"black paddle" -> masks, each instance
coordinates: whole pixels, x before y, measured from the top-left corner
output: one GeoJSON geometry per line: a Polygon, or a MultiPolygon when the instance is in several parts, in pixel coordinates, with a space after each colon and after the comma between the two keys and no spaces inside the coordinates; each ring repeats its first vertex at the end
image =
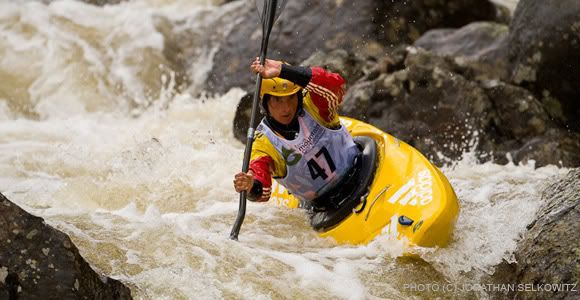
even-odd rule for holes
{"type": "MultiPolygon", "coordinates": [[[[273,25],[285,5],[285,0],[257,0],[256,3],[260,15],[260,19],[262,23],[262,40],[260,54],[260,63],[264,65],[266,57],[269,38],[270,33],[273,25]]],[[[255,92],[253,98],[252,110],[250,124],[247,134],[247,138],[242,169],[242,172],[247,173],[249,169],[249,165],[255,130],[254,125],[257,113],[259,100],[259,95],[261,87],[261,76],[259,73],[256,78],[256,83],[255,92]]],[[[240,194],[239,211],[230,235],[230,239],[237,240],[241,226],[245,217],[247,192],[243,190],[240,194]]]]}

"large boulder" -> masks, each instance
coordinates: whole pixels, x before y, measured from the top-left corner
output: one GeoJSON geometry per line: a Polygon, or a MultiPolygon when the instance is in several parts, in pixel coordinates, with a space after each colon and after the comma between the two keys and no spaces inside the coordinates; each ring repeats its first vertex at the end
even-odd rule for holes
{"type": "Polygon", "coordinates": [[[528,138],[523,145],[514,151],[510,151],[515,162],[535,161],[535,166],[538,167],[550,164],[568,167],[576,167],[580,166],[580,134],[565,129],[557,128],[550,128],[545,134],[528,138]]]}
{"type": "Polygon", "coordinates": [[[548,112],[540,101],[529,91],[521,87],[515,86],[502,82],[494,82],[483,85],[487,95],[492,102],[495,111],[493,128],[497,132],[489,132],[485,134],[493,136],[493,145],[487,144],[492,147],[484,150],[495,155],[497,161],[506,163],[505,154],[509,153],[515,162],[526,162],[531,160],[535,161],[535,166],[539,167],[550,164],[575,167],[580,166],[580,134],[561,128],[557,123],[553,121],[548,112]]]}
{"type": "MultiPolygon", "coordinates": [[[[364,120],[386,131],[411,144],[439,164],[459,159],[466,151],[475,149],[480,159],[506,163],[509,154],[515,163],[534,160],[537,167],[552,164],[570,167],[580,166],[580,135],[563,128],[553,120],[545,107],[533,93],[523,88],[501,81],[500,72],[486,72],[487,67],[493,70],[492,60],[487,62],[478,55],[469,56],[466,52],[451,51],[441,56],[422,49],[408,47],[391,52],[377,64],[377,70],[368,72],[346,92],[341,114],[364,120]]],[[[473,38],[472,43],[477,44],[479,39],[473,38]]]]}
{"type": "Polygon", "coordinates": [[[417,1],[380,1],[376,22],[382,25],[378,30],[378,39],[387,44],[393,44],[412,43],[428,30],[436,28],[458,28],[475,21],[486,20],[492,21],[497,20],[507,20],[509,13],[504,9],[495,5],[490,1],[466,0],[421,0],[417,1]]]}
{"type": "MultiPolygon", "coordinates": [[[[360,81],[347,91],[342,109],[342,114],[364,120],[412,145],[439,164],[458,158],[475,143],[481,132],[487,132],[492,120],[492,105],[485,92],[476,82],[470,80],[457,72],[457,68],[452,59],[438,56],[424,50],[410,47],[405,50],[406,52],[403,69],[381,74],[376,79],[368,81],[360,81]]],[[[391,60],[396,67],[398,55],[394,54],[391,60]]]]}
{"type": "Polygon", "coordinates": [[[31,215],[0,194],[0,299],[132,299],[130,290],[119,281],[97,274],[81,256],[77,248],[67,235],[46,224],[42,218],[31,215]]]}
{"type": "MultiPolygon", "coordinates": [[[[300,63],[318,50],[327,51],[337,48],[356,49],[360,53],[372,51],[376,46],[371,42],[376,25],[371,21],[375,15],[377,6],[373,0],[355,1],[339,1],[324,0],[320,1],[288,1],[284,10],[271,32],[268,52],[270,57],[284,60],[292,64],[300,63]]],[[[250,91],[255,78],[249,70],[249,65],[252,59],[259,54],[262,35],[260,21],[252,0],[247,2],[251,3],[246,6],[247,13],[243,18],[233,21],[238,23],[220,47],[214,58],[214,65],[207,82],[207,88],[213,92],[224,93],[232,87],[238,86],[250,91]]]]}
{"type": "Polygon", "coordinates": [[[434,29],[427,32],[414,42],[414,46],[425,49],[437,55],[454,57],[456,63],[463,65],[473,73],[478,80],[489,80],[500,79],[506,82],[509,77],[507,70],[507,44],[509,29],[507,25],[493,22],[475,22],[458,29],[434,29]]]}
{"type": "Polygon", "coordinates": [[[502,24],[487,22],[476,22],[458,29],[438,29],[429,31],[416,41],[414,45],[435,54],[451,58],[462,75],[481,84],[493,104],[494,116],[492,125],[479,142],[480,149],[484,152],[493,153],[495,160],[502,163],[507,162],[505,154],[509,153],[515,162],[534,160],[537,166],[552,164],[568,166],[580,166],[580,141],[578,134],[569,131],[553,121],[553,111],[560,106],[556,99],[548,100],[544,96],[540,99],[532,92],[524,88],[506,83],[510,77],[507,71],[508,27],[502,24]]]}
{"type": "MultiPolygon", "coordinates": [[[[269,47],[269,57],[285,60],[292,64],[299,64],[317,51],[328,52],[339,48],[362,58],[381,56],[383,47],[390,47],[406,41],[413,41],[426,31],[438,27],[459,27],[478,20],[496,20],[498,10],[490,1],[462,0],[384,1],[369,0],[346,1],[322,0],[320,1],[287,1],[286,7],[272,30],[269,47]]],[[[249,71],[249,62],[260,53],[261,27],[253,1],[247,1],[243,16],[233,20],[235,27],[227,36],[215,55],[213,68],[209,76],[206,88],[214,92],[223,93],[235,86],[250,91],[253,85],[254,77],[249,71]]]]}
{"type": "Polygon", "coordinates": [[[580,169],[573,169],[564,178],[547,188],[542,195],[543,204],[537,213],[535,221],[528,226],[528,230],[519,241],[515,254],[515,263],[504,262],[498,266],[494,278],[499,282],[505,283],[510,282],[515,283],[534,284],[535,291],[531,292],[519,291],[514,291],[505,296],[510,299],[578,299],[580,295],[578,288],[580,281],[580,221],[580,169]],[[556,288],[565,289],[558,292],[556,288]],[[543,286],[543,290],[539,290],[539,286],[543,286]],[[545,287],[549,285],[550,289],[545,287]]]}
{"type": "MultiPolygon", "coordinates": [[[[253,102],[253,93],[250,93],[243,96],[238,104],[233,122],[233,133],[235,138],[245,144],[246,144],[247,140],[247,132],[251,118],[252,108],[253,102]]],[[[252,128],[256,128],[263,116],[259,107],[256,118],[252,128]]]]}
{"type": "Polygon", "coordinates": [[[539,0],[520,0],[516,8],[510,28],[509,41],[509,58],[512,63],[511,67],[512,79],[515,83],[528,86],[548,105],[552,117],[574,130],[580,131],[580,83],[580,20],[580,1],[574,0],[562,0],[555,2],[539,0]],[[554,98],[560,101],[553,101],[554,98]]]}
{"type": "Polygon", "coordinates": [[[489,84],[484,87],[488,96],[491,100],[497,112],[495,122],[496,127],[502,136],[508,139],[514,139],[519,141],[523,141],[529,138],[544,135],[548,128],[554,127],[554,124],[540,102],[531,92],[523,88],[515,86],[502,82],[495,82],[489,84]]]}

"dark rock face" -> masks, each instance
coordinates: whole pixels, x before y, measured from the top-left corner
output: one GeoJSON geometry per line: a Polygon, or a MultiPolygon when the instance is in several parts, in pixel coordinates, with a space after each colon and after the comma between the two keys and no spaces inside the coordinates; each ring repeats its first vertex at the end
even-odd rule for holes
{"type": "Polygon", "coordinates": [[[507,45],[509,29],[507,25],[490,22],[475,22],[458,29],[437,29],[428,31],[415,42],[414,46],[422,48],[438,55],[455,57],[458,64],[468,64],[474,73],[477,73],[475,77],[480,80],[485,79],[500,79],[505,81],[509,78],[507,70],[507,45]]]}
{"type": "MultiPolygon", "coordinates": [[[[459,68],[451,59],[434,55],[421,49],[410,48],[398,52],[405,51],[404,68],[390,73],[382,73],[376,79],[369,81],[360,81],[346,93],[342,110],[343,114],[367,121],[414,146],[429,156],[437,163],[444,163],[446,158],[459,158],[465,150],[469,149],[481,132],[488,132],[492,121],[492,105],[483,88],[458,72],[459,68]]],[[[395,53],[390,61],[396,66],[401,53],[395,53]]]]}
{"type": "MultiPolygon", "coordinates": [[[[338,48],[355,49],[363,54],[376,25],[370,22],[376,12],[376,6],[372,0],[356,1],[336,1],[324,0],[322,1],[288,1],[284,10],[271,32],[268,52],[270,57],[285,60],[292,64],[298,64],[318,50],[326,51],[338,48]]],[[[262,35],[261,30],[261,24],[255,8],[250,6],[247,13],[226,39],[214,57],[214,67],[209,76],[208,87],[211,91],[222,93],[233,87],[238,86],[250,91],[255,78],[249,70],[249,65],[252,59],[259,54],[262,35]]]]}
{"type": "Polygon", "coordinates": [[[475,83],[468,80],[461,75],[453,71],[452,62],[420,50],[412,49],[405,61],[405,69],[383,76],[379,76],[375,81],[375,91],[373,104],[368,109],[367,114],[369,122],[411,144],[422,152],[427,154],[438,163],[442,163],[437,154],[441,153],[447,158],[455,158],[460,157],[473,141],[472,137],[478,132],[487,131],[491,118],[489,113],[491,105],[484,91],[475,83]]]}
{"type": "Polygon", "coordinates": [[[537,284],[568,284],[568,291],[561,292],[551,291],[522,292],[506,295],[510,299],[577,299],[580,295],[577,288],[580,281],[580,221],[580,169],[574,169],[564,178],[546,189],[542,196],[544,203],[536,215],[536,220],[528,226],[528,230],[523,236],[514,255],[517,263],[509,264],[505,262],[498,267],[494,277],[504,282],[530,283],[537,284]],[[573,284],[576,292],[571,291],[573,284]]]}
{"type": "MultiPolygon", "coordinates": [[[[235,115],[233,123],[233,129],[234,137],[240,141],[245,144],[247,140],[247,132],[251,118],[253,96],[253,92],[252,94],[247,94],[242,98],[238,104],[235,115]]],[[[263,116],[260,112],[260,110],[258,107],[258,114],[253,125],[253,128],[256,128],[263,116]]]]}
{"type": "Polygon", "coordinates": [[[485,87],[486,92],[493,105],[495,111],[494,126],[497,132],[494,138],[495,145],[490,149],[485,149],[489,152],[493,152],[499,159],[509,152],[515,162],[535,161],[537,166],[542,166],[550,164],[569,166],[580,166],[580,135],[560,127],[554,122],[541,102],[529,91],[521,87],[514,86],[500,81],[492,86],[485,87]]]}
{"type": "MultiPolygon", "coordinates": [[[[274,27],[270,36],[269,53],[268,57],[285,60],[292,64],[300,63],[317,51],[328,52],[340,48],[359,57],[376,56],[382,52],[383,47],[389,47],[407,41],[414,41],[425,31],[439,26],[458,27],[479,20],[496,20],[498,9],[488,1],[467,0],[405,1],[377,1],[373,0],[345,1],[322,0],[320,1],[287,1],[286,7],[274,27]]],[[[214,66],[207,81],[207,89],[214,92],[223,93],[235,86],[250,91],[253,85],[254,78],[249,71],[249,62],[259,54],[261,38],[261,26],[255,7],[248,7],[246,15],[235,22],[239,22],[227,37],[214,57],[214,66]],[[240,54],[247,55],[240,58],[240,54]]]]}
{"type": "Polygon", "coordinates": [[[522,141],[528,138],[543,135],[549,127],[553,127],[554,125],[542,105],[532,93],[523,88],[499,82],[486,88],[486,93],[491,100],[497,112],[496,125],[501,134],[508,139],[514,139],[522,141]]]}
{"type": "Polygon", "coordinates": [[[475,22],[458,29],[436,29],[428,31],[417,40],[414,45],[430,51],[439,55],[445,55],[471,57],[480,59],[489,53],[502,52],[497,50],[507,37],[509,30],[507,25],[488,22],[475,22]]]}
{"type": "Polygon", "coordinates": [[[536,161],[536,166],[542,166],[552,164],[562,166],[580,166],[580,134],[562,129],[553,128],[549,130],[543,135],[532,137],[525,142],[520,148],[512,152],[513,161],[527,161],[532,160],[536,161]]]}
{"type": "Polygon", "coordinates": [[[29,214],[0,194],[0,299],[132,299],[130,290],[119,281],[97,274],[80,255],[78,250],[67,235],[44,223],[43,219],[29,214]]]}
{"type": "Polygon", "coordinates": [[[515,83],[529,86],[536,94],[545,98],[548,103],[552,97],[559,100],[560,107],[550,110],[554,118],[576,131],[580,131],[580,83],[580,11],[580,2],[576,0],[563,0],[556,3],[539,0],[519,0],[510,29],[509,42],[509,57],[511,64],[512,78],[515,83]]]}
{"type": "Polygon", "coordinates": [[[417,39],[425,32],[434,28],[458,28],[475,21],[484,20],[496,20],[503,12],[500,10],[489,1],[465,0],[422,0],[420,1],[380,1],[379,12],[377,16],[377,23],[384,24],[378,30],[378,39],[388,44],[412,43],[417,39]]]}
{"type": "Polygon", "coordinates": [[[317,52],[315,53],[300,64],[306,66],[320,66],[331,72],[338,73],[346,80],[347,87],[349,83],[353,83],[372,72],[377,66],[377,60],[372,57],[372,56],[365,59],[348,52],[342,49],[336,49],[327,53],[321,52],[317,52]]]}

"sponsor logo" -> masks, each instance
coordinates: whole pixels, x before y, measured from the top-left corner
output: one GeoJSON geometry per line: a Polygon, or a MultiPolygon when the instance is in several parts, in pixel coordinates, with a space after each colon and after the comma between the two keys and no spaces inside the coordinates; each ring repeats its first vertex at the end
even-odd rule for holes
{"type": "Polygon", "coordinates": [[[410,206],[423,206],[432,202],[433,198],[433,185],[431,173],[427,170],[424,170],[419,172],[412,178],[398,189],[388,200],[389,203],[393,204],[397,203],[403,206],[409,205],[410,206]]]}
{"type": "Polygon", "coordinates": [[[323,127],[318,125],[312,131],[301,143],[296,146],[297,150],[302,153],[306,153],[316,145],[324,133],[324,131],[323,127]]]}
{"type": "Polygon", "coordinates": [[[282,155],[285,161],[288,166],[292,166],[298,163],[302,157],[302,155],[297,153],[295,153],[293,149],[288,149],[284,147],[281,148],[282,152],[282,155]]]}
{"type": "Polygon", "coordinates": [[[283,197],[285,196],[286,188],[282,185],[278,183],[274,180],[272,183],[272,191],[271,198],[270,198],[276,205],[281,206],[289,207],[289,201],[288,197],[283,197]]]}

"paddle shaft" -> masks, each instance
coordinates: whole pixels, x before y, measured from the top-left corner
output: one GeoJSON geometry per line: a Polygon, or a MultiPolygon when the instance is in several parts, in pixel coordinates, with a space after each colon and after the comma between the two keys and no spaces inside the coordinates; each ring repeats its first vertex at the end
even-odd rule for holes
{"type": "MultiPolygon", "coordinates": [[[[247,134],[247,138],[242,168],[242,172],[246,173],[248,172],[255,132],[254,126],[259,104],[259,95],[261,88],[262,79],[260,74],[258,72],[256,79],[255,91],[253,97],[252,109],[250,122],[247,134]]],[[[260,55],[260,63],[264,65],[266,57],[270,32],[275,19],[277,0],[270,0],[269,3],[265,3],[265,14],[266,18],[263,18],[263,34],[260,55]]],[[[245,217],[247,197],[247,191],[242,191],[240,194],[239,208],[237,217],[230,234],[230,239],[237,240],[240,229],[245,217]]]]}

